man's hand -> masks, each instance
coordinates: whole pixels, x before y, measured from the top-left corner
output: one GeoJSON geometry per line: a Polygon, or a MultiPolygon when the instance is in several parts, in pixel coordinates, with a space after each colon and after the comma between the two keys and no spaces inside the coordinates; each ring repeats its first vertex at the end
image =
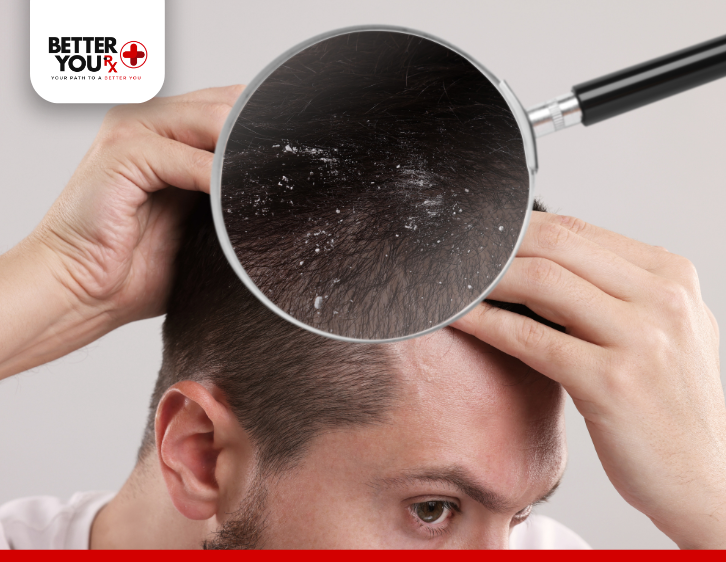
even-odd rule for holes
{"type": "Polygon", "coordinates": [[[717,322],[702,300],[696,271],[690,262],[659,247],[643,244],[570,217],[535,212],[524,242],[509,271],[491,294],[492,299],[524,304],[538,314],[567,328],[564,334],[525,317],[484,304],[452,325],[515,357],[564,386],[585,419],[598,454],[611,481],[626,501],[645,514],[682,548],[726,548],[726,410],[719,371],[717,322]]]}
{"type": "Polygon", "coordinates": [[[100,131],[66,188],[34,232],[18,246],[0,258],[0,313],[4,325],[0,330],[0,378],[31,367],[79,348],[121,324],[163,313],[171,283],[171,268],[178,246],[181,226],[196,191],[209,192],[214,147],[226,117],[244,87],[236,86],[203,90],[176,97],[154,99],[144,104],[115,107],[107,114],[100,131]]]}
{"type": "Polygon", "coordinates": [[[34,235],[61,257],[66,272],[62,279],[80,301],[93,306],[100,305],[129,321],[163,313],[170,282],[170,266],[176,252],[180,225],[188,199],[176,190],[159,191],[169,186],[191,191],[209,192],[213,151],[224,121],[243,87],[209,89],[171,98],[157,98],[141,105],[118,106],[108,113],[96,139],[66,188],[44,219],[34,235]]]}

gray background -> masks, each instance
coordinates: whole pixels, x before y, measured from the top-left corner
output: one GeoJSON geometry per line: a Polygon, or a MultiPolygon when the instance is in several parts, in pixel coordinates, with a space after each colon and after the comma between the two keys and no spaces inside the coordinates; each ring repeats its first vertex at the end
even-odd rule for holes
{"type": "MultiPolygon", "coordinates": [[[[723,0],[495,1],[397,1],[393,0],[254,2],[172,0],[166,4],[166,81],[160,95],[172,95],[210,86],[247,82],[266,64],[292,45],[328,29],[357,24],[380,23],[409,26],[440,36],[474,56],[510,84],[526,107],[565,92],[575,83],[726,33],[726,4],[723,0]]],[[[586,129],[582,127],[539,140],[538,192],[553,209],[687,256],[698,267],[704,298],[722,324],[726,321],[726,268],[724,264],[726,228],[722,210],[726,205],[726,83],[725,79],[586,129]]],[[[147,402],[160,361],[160,318],[131,324],[62,359],[0,383],[0,503],[21,496],[47,494],[66,497],[79,490],[118,489],[132,468],[145,419],[147,402]]],[[[30,232],[57,197],[93,139],[108,106],[53,105],[39,98],[30,85],[28,51],[29,8],[26,0],[0,1],[0,161],[0,252],[6,251],[30,232]]],[[[570,460],[564,483],[549,504],[537,510],[566,523],[594,546],[602,548],[672,548],[674,544],[616,494],[601,468],[582,420],[570,403],[568,410],[570,460]]]]}

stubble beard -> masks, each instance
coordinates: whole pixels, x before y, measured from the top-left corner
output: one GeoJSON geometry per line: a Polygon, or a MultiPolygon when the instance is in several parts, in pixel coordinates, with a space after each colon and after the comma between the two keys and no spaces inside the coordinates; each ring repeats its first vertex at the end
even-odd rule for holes
{"type": "Polygon", "coordinates": [[[205,550],[240,550],[259,549],[263,548],[263,538],[267,517],[266,511],[267,493],[267,488],[263,480],[256,477],[252,483],[250,491],[242,501],[239,508],[210,539],[205,540],[202,545],[205,550]]]}

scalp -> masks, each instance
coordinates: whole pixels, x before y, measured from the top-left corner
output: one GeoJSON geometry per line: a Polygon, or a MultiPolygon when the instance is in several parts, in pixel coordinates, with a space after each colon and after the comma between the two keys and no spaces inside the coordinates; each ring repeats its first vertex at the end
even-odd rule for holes
{"type": "Polygon", "coordinates": [[[516,243],[528,206],[529,182],[520,131],[504,99],[486,77],[465,58],[431,41],[394,33],[363,32],[326,40],[301,52],[271,74],[248,101],[231,135],[225,156],[222,191],[225,225],[240,263],[263,293],[284,311],[310,325],[348,337],[388,338],[420,332],[447,320],[481,294],[506,263],[516,243]]]}

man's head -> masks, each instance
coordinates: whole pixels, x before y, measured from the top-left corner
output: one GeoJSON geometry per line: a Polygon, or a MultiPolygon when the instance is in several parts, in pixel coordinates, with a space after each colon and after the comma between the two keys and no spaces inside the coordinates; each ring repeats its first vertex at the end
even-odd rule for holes
{"type": "Polygon", "coordinates": [[[307,452],[294,469],[267,481],[256,481],[234,516],[207,546],[222,548],[268,547],[283,548],[427,548],[442,546],[464,548],[507,548],[510,528],[526,519],[531,505],[547,495],[559,480],[564,465],[562,399],[559,386],[530,371],[520,363],[455,330],[444,329],[434,335],[392,346],[398,375],[399,399],[381,423],[325,431],[313,439],[307,452]]]}
{"type": "Polygon", "coordinates": [[[546,495],[559,478],[565,463],[561,387],[508,356],[465,334],[448,328],[424,337],[393,344],[367,345],[338,342],[303,331],[275,316],[246,290],[224,259],[214,233],[207,200],[202,200],[190,219],[177,263],[177,275],[164,328],[164,359],[154,396],[142,457],[157,452],[170,497],[181,514],[193,519],[210,519],[208,547],[429,547],[434,546],[505,547],[510,526],[524,519],[529,505],[546,495]]]}
{"type": "MultiPolygon", "coordinates": [[[[213,226],[208,201],[203,199],[190,217],[180,251],[164,329],[164,357],[154,394],[142,457],[156,449],[170,498],[185,517],[210,521],[208,547],[505,546],[510,525],[521,520],[529,505],[547,493],[558,480],[564,464],[561,389],[517,361],[450,327],[418,339],[383,345],[352,344],[321,337],[299,329],[274,314],[249,293],[223,257],[213,226]]],[[[468,61],[435,43],[392,35],[382,52],[378,35],[362,33],[354,41],[342,37],[313,47],[275,71],[267,97],[254,96],[247,105],[256,110],[240,121],[227,146],[222,196],[226,228],[236,252],[255,257],[248,265],[270,281],[266,286],[299,315],[316,310],[296,297],[300,283],[313,294],[328,295],[314,284],[336,278],[335,293],[347,295],[338,308],[327,302],[320,314],[345,316],[347,298],[371,303],[365,318],[385,336],[409,310],[428,327],[427,310],[441,309],[445,319],[462,306],[440,298],[441,282],[475,286],[472,275],[496,272],[509,255],[518,233],[496,227],[496,236],[486,234],[508,216],[524,216],[528,194],[520,133],[501,95],[468,61]],[[377,292],[394,262],[417,274],[403,277],[394,295],[377,292]],[[271,229],[267,216],[285,217],[271,229]],[[382,244],[391,252],[372,251],[382,244]]]]}

